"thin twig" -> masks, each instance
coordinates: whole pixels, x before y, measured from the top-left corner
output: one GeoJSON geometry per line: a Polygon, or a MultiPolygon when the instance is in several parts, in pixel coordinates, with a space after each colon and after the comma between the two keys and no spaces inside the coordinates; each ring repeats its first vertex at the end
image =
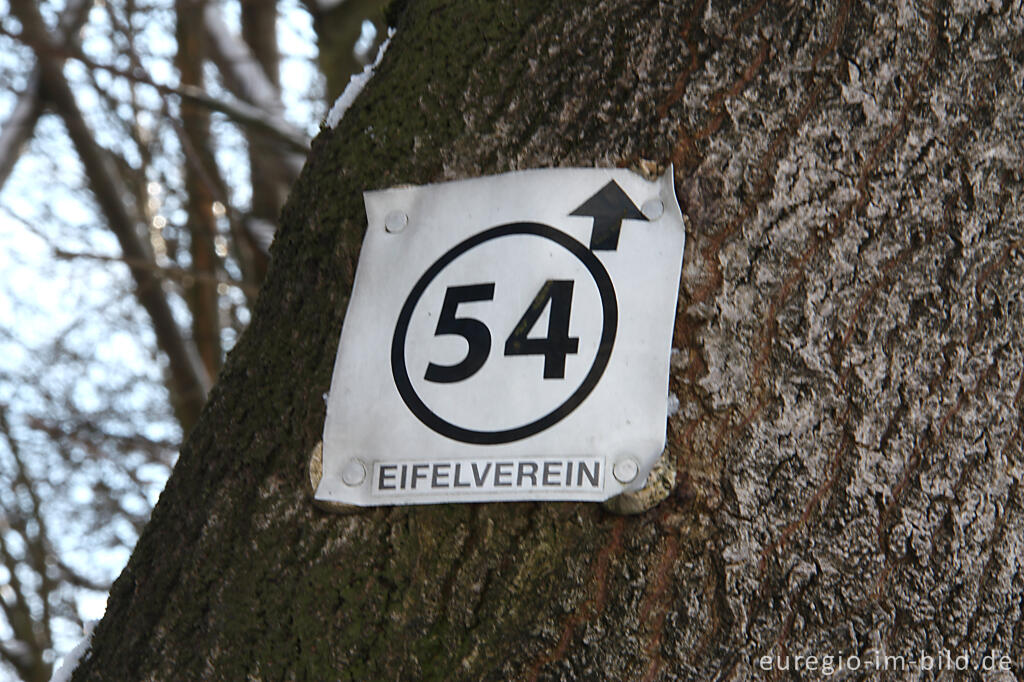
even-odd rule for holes
{"type": "Polygon", "coordinates": [[[100,254],[68,251],[57,247],[52,247],[55,257],[65,260],[80,259],[87,259],[106,262],[119,262],[134,268],[145,269],[156,274],[172,279],[181,283],[190,278],[196,281],[217,284],[223,284],[237,288],[248,295],[255,295],[258,291],[258,286],[206,273],[202,273],[177,266],[161,266],[147,260],[120,256],[111,256],[100,254]]]}
{"type": "Polygon", "coordinates": [[[257,107],[240,100],[229,102],[215,98],[199,87],[183,85],[177,87],[157,82],[143,72],[121,69],[115,66],[100,63],[90,58],[76,48],[55,47],[33,41],[22,33],[13,33],[0,25],[0,33],[32,48],[37,54],[48,53],[53,57],[61,59],[74,59],[90,69],[102,70],[130,81],[152,87],[161,94],[177,96],[223,114],[239,123],[259,129],[272,135],[295,151],[304,155],[310,151],[308,138],[300,131],[257,107]]]}

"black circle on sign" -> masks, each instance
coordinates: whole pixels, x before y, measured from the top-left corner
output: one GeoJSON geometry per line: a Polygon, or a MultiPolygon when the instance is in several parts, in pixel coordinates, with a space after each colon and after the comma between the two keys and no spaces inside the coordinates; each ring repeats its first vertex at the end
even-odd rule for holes
{"type": "Polygon", "coordinates": [[[503,444],[529,437],[546,429],[563,419],[583,402],[597,384],[609,361],[617,330],[617,302],[612,282],[602,263],[588,248],[571,236],[547,225],[529,222],[505,224],[486,230],[467,239],[453,247],[432,265],[417,282],[411,291],[399,315],[394,332],[391,353],[392,372],[396,386],[406,405],[421,422],[439,434],[461,442],[483,445],[503,444]],[[464,428],[451,423],[433,412],[419,397],[409,378],[405,360],[405,346],[408,327],[415,307],[427,287],[436,276],[455,259],[472,248],[490,240],[513,235],[532,235],[552,240],[576,256],[588,270],[597,285],[602,305],[602,332],[595,358],[591,367],[580,386],[560,406],[537,420],[514,428],[495,431],[481,431],[464,428]]]}

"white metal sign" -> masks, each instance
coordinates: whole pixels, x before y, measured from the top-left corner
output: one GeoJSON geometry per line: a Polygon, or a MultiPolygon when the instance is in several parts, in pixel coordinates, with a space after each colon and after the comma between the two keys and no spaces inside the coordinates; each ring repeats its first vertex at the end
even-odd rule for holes
{"type": "Polygon", "coordinates": [[[671,170],[654,183],[622,169],[550,169],[523,171],[456,182],[364,193],[368,223],[334,369],[323,439],[323,474],[315,495],[318,500],[368,506],[377,505],[514,500],[603,500],[640,487],[665,445],[669,354],[684,242],[683,220],[675,197],[671,170]]]}

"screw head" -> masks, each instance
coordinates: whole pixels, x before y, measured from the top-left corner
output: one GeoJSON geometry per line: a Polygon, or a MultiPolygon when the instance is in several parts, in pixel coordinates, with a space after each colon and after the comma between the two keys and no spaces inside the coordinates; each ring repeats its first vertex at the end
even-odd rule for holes
{"type": "Polygon", "coordinates": [[[401,211],[396,210],[388,213],[385,217],[384,223],[386,231],[390,233],[397,233],[402,231],[407,226],[409,219],[408,215],[401,211]]]}
{"type": "Polygon", "coordinates": [[[613,475],[621,484],[627,484],[635,480],[639,472],[639,466],[635,459],[631,458],[626,458],[615,463],[613,467],[613,475]]]}
{"type": "Polygon", "coordinates": [[[342,479],[345,484],[352,487],[360,485],[365,480],[366,474],[366,466],[358,459],[352,458],[346,465],[342,473],[342,479]]]}

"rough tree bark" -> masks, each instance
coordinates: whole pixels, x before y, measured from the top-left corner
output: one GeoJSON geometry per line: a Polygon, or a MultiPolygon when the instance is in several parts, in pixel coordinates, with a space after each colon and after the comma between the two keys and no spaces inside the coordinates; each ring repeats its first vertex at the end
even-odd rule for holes
{"type": "MultiPolygon", "coordinates": [[[[647,1],[456,3],[422,0],[396,11],[398,32],[378,74],[335,130],[324,130],[288,203],[252,326],[233,353],[128,566],[114,587],[106,616],[75,679],[551,679],[741,679],[778,676],[758,668],[761,656],[967,653],[976,666],[989,651],[1011,657],[1017,675],[1024,663],[1022,445],[1024,326],[1021,182],[1024,58],[1021,2],[743,2],[732,7],[647,1]],[[689,225],[670,382],[682,405],[668,425],[679,473],[671,499],[639,517],[614,516],[593,504],[492,504],[373,509],[351,517],[326,514],[311,506],[305,464],[321,430],[333,359],[364,225],[361,190],[542,166],[664,165],[672,161],[689,225]]],[[[889,672],[883,678],[917,678],[917,672],[889,672]]],[[[867,665],[851,677],[876,677],[867,665]]]]}

